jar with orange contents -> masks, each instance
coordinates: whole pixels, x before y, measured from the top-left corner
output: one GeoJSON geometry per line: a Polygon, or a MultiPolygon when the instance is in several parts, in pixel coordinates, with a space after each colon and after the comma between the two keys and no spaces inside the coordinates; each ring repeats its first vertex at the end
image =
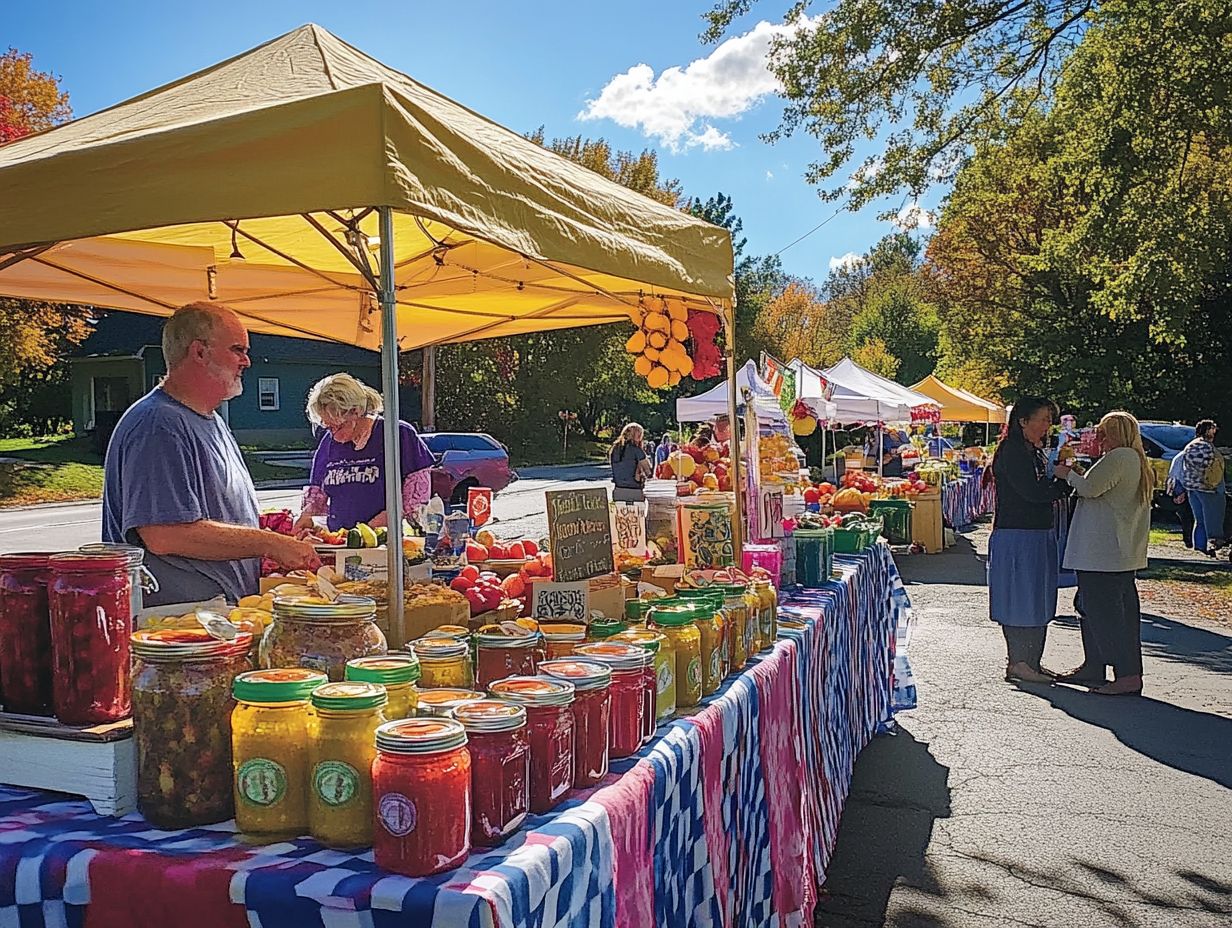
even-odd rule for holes
{"type": "Polygon", "coordinates": [[[703,616],[705,607],[693,604],[680,604],[666,607],[656,607],[650,611],[648,625],[656,629],[671,642],[675,655],[675,681],[677,706],[686,708],[696,706],[702,698],[703,673],[702,666],[701,634],[694,621],[703,616]]]}
{"type": "Polygon", "coordinates": [[[655,691],[656,695],[654,717],[646,727],[652,736],[656,724],[671,718],[677,711],[677,689],[675,649],[672,641],[658,630],[643,626],[638,626],[614,636],[611,640],[640,646],[650,651],[654,656],[655,691]]]}
{"type": "Polygon", "coordinates": [[[519,676],[498,681],[489,688],[493,696],[525,708],[528,720],[527,730],[531,748],[530,777],[530,810],[538,814],[549,812],[574,785],[574,761],[575,731],[571,707],[575,697],[575,687],[566,681],[537,676],[519,676]]]}
{"type": "Polygon", "coordinates": [[[419,716],[430,716],[442,718],[450,718],[454,717],[455,710],[466,703],[484,699],[486,694],[472,690],[457,688],[437,688],[423,691],[420,695],[418,710],[419,716]]]}
{"type": "Polygon", "coordinates": [[[539,632],[527,629],[514,623],[484,625],[475,635],[476,654],[475,671],[475,684],[478,689],[485,689],[498,680],[513,676],[534,676],[542,644],[539,632]]]}
{"type": "Polygon", "coordinates": [[[571,656],[576,646],[585,642],[587,633],[587,626],[582,624],[564,623],[541,624],[540,629],[545,639],[547,659],[552,660],[559,659],[571,656]]]}

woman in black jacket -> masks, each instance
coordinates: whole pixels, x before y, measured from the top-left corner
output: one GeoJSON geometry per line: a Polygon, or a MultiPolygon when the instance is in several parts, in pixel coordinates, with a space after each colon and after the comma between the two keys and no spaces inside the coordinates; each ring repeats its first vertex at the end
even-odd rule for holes
{"type": "Polygon", "coordinates": [[[989,548],[988,571],[990,618],[1002,625],[1007,647],[1006,681],[1049,683],[1053,677],[1040,668],[1048,624],[1055,615],[1058,573],[1057,541],[1053,529],[1053,502],[1067,494],[1066,484],[1048,477],[1044,443],[1058,412],[1055,403],[1039,397],[1022,397],[1011,409],[1007,434],[994,453],[992,468],[996,489],[996,506],[989,548]]]}

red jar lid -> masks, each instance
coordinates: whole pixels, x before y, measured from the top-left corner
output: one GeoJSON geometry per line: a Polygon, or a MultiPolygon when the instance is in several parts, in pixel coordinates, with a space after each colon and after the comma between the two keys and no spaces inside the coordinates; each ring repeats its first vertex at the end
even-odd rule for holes
{"type": "Polygon", "coordinates": [[[44,569],[48,567],[49,559],[53,556],[53,552],[20,552],[0,555],[0,571],[39,569],[44,569]]]}
{"type": "Polygon", "coordinates": [[[464,704],[455,709],[455,718],[471,733],[490,733],[511,731],[524,727],[527,723],[526,709],[522,706],[495,699],[485,699],[464,704]]]}
{"type": "Polygon", "coordinates": [[[530,707],[567,706],[573,702],[575,691],[574,685],[567,681],[538,676],[514,676],[493,682],[489,689],[493,695],[519,705],[530,707]]]}
{"type": "Polygon", "coordinates": [[[466,744],[467,740],[466,731],[460,723],[447,719],[425,718],[414,718],[387,722],[377,728],[375,737],[377,750],[390,754],[413,755],[433,754],[453,750],[466,744]]]}
{"type": "Polygon", "coordinates": [[[75,552],[52,555],[49,559],[49,566],[55,572],[100,572],[121,571],[128,573],[128,557],[122,554],[110,553],[91,553],[75,552]]]}
{"type": "Polygon", "coordinates": [[[544,675],[567,680],[572,683],[577,691],[586,691],[602,689],[608,687],[611,681],[611,667],[598,661],[586,660],[560,659],[541,662],[538,669],[544,675]]]}

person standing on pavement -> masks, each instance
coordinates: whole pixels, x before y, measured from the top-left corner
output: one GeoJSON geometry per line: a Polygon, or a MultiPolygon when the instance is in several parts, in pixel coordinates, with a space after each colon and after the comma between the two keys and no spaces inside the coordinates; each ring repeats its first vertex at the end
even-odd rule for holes
{"type": "Polygon", "coordinates": [[[644,489],[645,481],[653,474],[653,468],[642,446],[644,431],[642,425],[635,423],[628,423],[610,448],[609,459],[615,488],[612,497],[615,502],[641,502],[645,500],[644,489]]]}
{"type": "Polygon", "coordinates": [[[1002,626],[1007,648],[1006,681],[1015,682],[1050,683],[1053,677],[1040,667],[1049,623],[1055,615],[1059,562],[1056,536],[1053,530],[1053,503],[1068,493],[1065,483],[1047,477],[1044,443],[1058,411],[1054,403],[1041,397],[1023,397],[1011,408],[1007,433],[995,450],[991,468],[996,487],[996,507],[989,545],[988,572],[990,618],[1002,626]]]}
{"type": "Polygon", "coordinates": [[[1177,507],[1176,514],[1181,526],[1184,546],[1188,548],[1194,548],[1194,532],[1195,520],[1183,482],[1183,474],[1184,456],[1181,452],[1174,455],[1170,465],[1165,485],[1165,492],[1171,497],[1173,502],[1177,507]]]}
{"type": "Polygon", "coordinates": [[[1222,455],[1213,444],[1219,427],[1213,419],[1202,419],[1195,425],[1195,437],[1182,451],[1182,479],[1194,516],[1193,547],[1195,551],[1214,557],[1223,543],[1223,527],[1226,507],[1225,464],[1222,455]]]}
{"type": "Polygon", "coordinates": [[[1140,636],[1140,606],[1135,571],[1146,568],[1153,476],[1143,448],[1138,421],[1127,412],[1112,412],[1105,415],[1095,430],[1103,454],[1086,474],[1067,463],[1057,463],[1056,474],[1075,490],[1079,498],[1065,553],[1064,567],[1077,572],[1079,591],[1085,614],[1083,624],[1084,663],[1058,680],[1088,685],[1102,695],[1128,695],[1142,692],[1142,662],[1140,636]],[[1113,665],[1115,680],[1109,685],[1106,680],[1106,664],[1113,665]]]}
{"type": "Polygon", "coordinates": [[[242,394],[242,374],[250,366],[248,335],[237,313],[216,303],[192,303],[178,309],[163,326],[162,349],[168,372],[161,384],[135,403],[120,418],[105,454],[102,539],[106,543],[135,545],[146,549],[145,565],[159,582],[159,593],[146,595],[146,605],[208,600],[221,595],[232,601],[258,592],[261,558],[268,557],[287,570],[315,569],[320,563],[311,544],[259,528],[256,491],[233,434],[217,412],[223,403],[242,394]]]}

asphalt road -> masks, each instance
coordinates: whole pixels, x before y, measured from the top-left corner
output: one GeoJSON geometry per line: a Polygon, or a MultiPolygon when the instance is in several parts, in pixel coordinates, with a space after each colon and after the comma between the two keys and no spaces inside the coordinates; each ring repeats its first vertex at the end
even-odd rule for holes
{"type": "MultiPolygon", "coordinates": [[[[919,708],[899,715],[900,734],[876,739],[860,756],[815,925],[827,928],[989,928],[993,926],[1048,928],[1225,928],[1232,923],[1232,636],[1227,627],[1176,616],[1145,615],[1142,627],[1146,689],[1143,698],[1109,698],[1068,687],[1013,686],[1003,682],[1004,644],[999,627],[988,621],[982,557],[987,551],[987,529],[980,529],[945,554],[898,559],[919,619],[909,653],[917,677],[919,708]]],[[[1044,665],[1067,670],[1081,662],[1078,628],[1071,619],[1051,626],[1044,665]]],[[[1059,612],[1068,614],[1072,594],[1063,590],[1059,612]]]]}
{"type": "MultiPolygon", "coordinates": [[[[71,550],[81,545],[99,540],[101,531],[101,505],[96,502],[0,510],[0,553],[35,550],[71,550]]],[[[568,486],[594,486],[609,485],[607,467],[594,465],[571,465],[524,469],[521,478],[494,499],[492,531],[500,537],[542,537],[547,531],[543,491],[568,486]]],[[[300,494],[298,489],[258,490],[261,508],[298,508],[300,494]]]]}

